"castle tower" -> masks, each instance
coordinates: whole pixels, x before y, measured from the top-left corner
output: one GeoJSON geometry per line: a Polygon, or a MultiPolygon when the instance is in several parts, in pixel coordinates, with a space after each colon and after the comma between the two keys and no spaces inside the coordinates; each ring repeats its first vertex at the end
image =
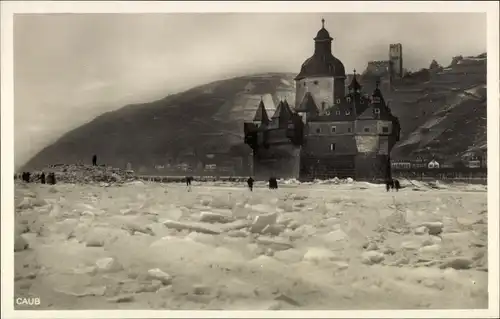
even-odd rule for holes
{"type": "Polygon", "coordinates": [[[358,150],[358,154],[356,160],[356,168],[358,177],[362,178],[383,179],[390,179],[391,175],[390,166],[390,153],[394,144],[393,142],[396,129],[393,124],[394,117],[386,104],[379,86],[380,82],[377,81],[375,91],[372,93],[370,105],[356,120],[356,142],[358,150]]]}
{"type": "Polygon", "coordinates": [[[348,86],[348,90],[349,92],[347,96],[348,97],[347,101],[351,106],[352,112],[354,112],[355,116],[362,113],[367,105],[361,100],[363,99],[361,91],[362,87],[360,83],[358,82],[357,77],[356,71],[354,68],[353,72],[353,76],[351,82],[348,86]]]}
{"type": "Polygon", "coordinates": [[[358,81],[357,78],[356,70],[354,68],[353,73],[353,77],[350,84],[348,86],[349,92],[352,93],[360,93],[361,91],[362,86],[361,85],[358,81]]]}
{"type": "Polygon", "coordinates": [[[396,44],[390,44],[389,51],[390,73],[391,78],[401,78],[403,75],[403,59],[402,46],[401,42],[396,44]]]}
{"type": "MultiPolygon", "coordinates": [[[[322,19],[322,27],[318,32],[314,39],[315,45],[314,50],[314,54],[302,64],[300,72],[295,78],[296,84],[296,99],[295,110],[302,114],[308,112],[301,109],[301,104],[304,106],[311,103],[307,101],[303,99],[312,99],[318,110],[319,115],[324,115],[327,110],[335,104],[339,104],[345,95],[345,78],[346,78],[344,66],[341,61],[334,56],[331,49],[333,37],[332,39],[329,33],[324,26],[324,19],[322,19]]],[[[307,116],[303,116],[307,121],[307,116]]]]}
{"type": "Polygon", "coordinates": [[[253,119],[254,124],[258,125],[263,124],[265,125],[269,123],[269,118],[265,108],[265,106],[263,101],[262,98],[259,104],[255,115],[253,119]]]}
{"type": "Polygon", "coordinates": [[[277,120],[278,126],[280,128],[286,128],[289,121],[291,120],[292,116],[292,111],[291,111],[287,102],[280,101],[274,113],[271,118],[273,121],[277,120]]]}

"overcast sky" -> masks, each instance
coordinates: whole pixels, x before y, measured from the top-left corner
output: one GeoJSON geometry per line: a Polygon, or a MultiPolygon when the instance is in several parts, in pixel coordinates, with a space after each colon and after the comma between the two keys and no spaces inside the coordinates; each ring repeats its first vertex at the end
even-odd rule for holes
{"type": "Polygon", "coordinates": [[[277,14],[273,13],[237,14],[162,14],[68,14],[16,15],[14,22],[15,131],[15,159],[16,167],[68,130],[87,122],[99,114],[134,102],[149,101],[211,81],[250,73],[269,72],[298,72],[302,62],[313,53],[313,38],[321,27],[321,17],[326,20],[325,26],[333,38],[333,53],[342,60],[348,73],[354,68],[362,72],[369,60],[387,59],[389,43],[402,43],[405,68],[414,69],[427,67],[433,58],[442,64],[449,64],[453,55],[475,55],[486,51],[486,14],[477,13],[383,13],[277,14]]]}

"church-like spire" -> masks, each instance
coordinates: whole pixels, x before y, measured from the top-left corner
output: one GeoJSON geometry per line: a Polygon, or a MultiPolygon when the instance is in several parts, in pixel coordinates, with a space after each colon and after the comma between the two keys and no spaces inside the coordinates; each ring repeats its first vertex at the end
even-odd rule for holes
{"type": "Polygon", "coordinates": [[[261,96],[261,100],[259,104],[255,115],[253,121],[260,122],[264,124],[270,123],[269,122],[269,118],[265,108],[264,102],[263,101],[261,96]]]}
{"type": "Polygon", "coordinates": [[[385,101],[381,91],[379,87],[380,85],[380,79],[377,79],[376,83],[376,87],[374,90],[372,94],[372,103],[377,104],[382,104],[385,108],[385,101]]]}
{"type": "Polygon", "coordinates": [[[326,20],[322,19],[322,27],[317,33],[316,37],[314,38],[315,44],[315,54],[318,54],[322,56],[326,56],[331,54],[331,44],[333,39],[325,28],[324,25],[325,25],[325,21],[326,20]]]}
{"type": "Polygon", "coordinates": [[[358,92],[361,91],[361,86],[357,80],[357,76],[355,68],[353,71],[353,77],[351,82],[348,87],[350,91],[354,92],[358,92]]]}
{"type": "MultiPolygon", "coordinates": [[[[324,19],[322,21],[322,28],[318,31],[316,36],[314,39],[314,54],[303,63],[299,74],[295,78],[295,80],[300,80],[309,77],[318,77],[331,76],[341,78],[345,78],[345,68],[341,61],[332,54],[332,43],[333,39],[323,25],[325,24],[324,19]]],[[[342,83],[342,87],[344,88],[344,83],[342,83]]]]}

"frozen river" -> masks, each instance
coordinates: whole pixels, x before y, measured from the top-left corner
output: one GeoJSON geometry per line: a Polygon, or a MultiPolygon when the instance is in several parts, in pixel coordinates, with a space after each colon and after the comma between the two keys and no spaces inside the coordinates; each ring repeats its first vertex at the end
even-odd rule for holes
{"type": "Polygon", "coordinates": [[[410,184],[399,192],[386,192],[384,186],[364,183],[280,185],[278,190],[272,192],[259,183],[253,193],[240,184],[194,184],[190,192],[181,184],[131,182],[120,186],[60,184],[56,186],[16,183],[16,215],[15,296],[43,295],[41,309],[179,309],[186,310],[213,309],[230,310],[307,309],[335,310],[340,309],[402,309],[487,308],[487,194],[484,185],[438,186],[433,188],[410,184]]]}

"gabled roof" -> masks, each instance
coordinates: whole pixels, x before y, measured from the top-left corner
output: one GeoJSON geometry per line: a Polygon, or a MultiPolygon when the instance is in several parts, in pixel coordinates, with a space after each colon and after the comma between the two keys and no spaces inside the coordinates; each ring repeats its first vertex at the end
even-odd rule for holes
{"type": "Polygon", "coordinates": [[[258,107],[255,115],[253,121],[258,121],[263,123],[267,123],[269,122],[269,118],[265,108],[265,106],[262,100],[261,100],[258,107]]]}
{"type": "Polygon", "coordinates": [[[306,92],[306,93],[300,104],[295,110],[297,112],[317,113],[319,111],[313,97],[312,96],[310,92],[306,92]]]}
{"type": "Polygon", "coordinates": [[[363,120],[381,120],[392,121],[393,117],[389,110],[387,109],[386,105],[381,103],[377,104],[371,103],[368,107],[362,114],[358,116],[358,119],[363,120]]]}
{"type": "Polygon", "coordinates": [[[357,119],[364,120],[370,120],[377,119],[374,108],[373,104],[370,104],[366,110],[363,113],[359,115],[357,119]]]}
{"type": "Polygon", "coordinates": [[[359,115],[363,113],[369,106],[370,105],[370,101],[368,97],[364,95],[360,92],[350,92],[346,97],[347,103],[354,107],[357,115],[359,115]]]}
{"type": "Polygon", "coordinates": [[[392,121],[394,117],[391,113],[389,108],[387,106],[383,97],[382,93],[379,88],[379,82],[377,82],[377,85],[373,93],[372,93],[370,105],[368,107],[364,112],[359,115],[358,119],[363,120],[368,120],[372,119],[392,121]]]}

